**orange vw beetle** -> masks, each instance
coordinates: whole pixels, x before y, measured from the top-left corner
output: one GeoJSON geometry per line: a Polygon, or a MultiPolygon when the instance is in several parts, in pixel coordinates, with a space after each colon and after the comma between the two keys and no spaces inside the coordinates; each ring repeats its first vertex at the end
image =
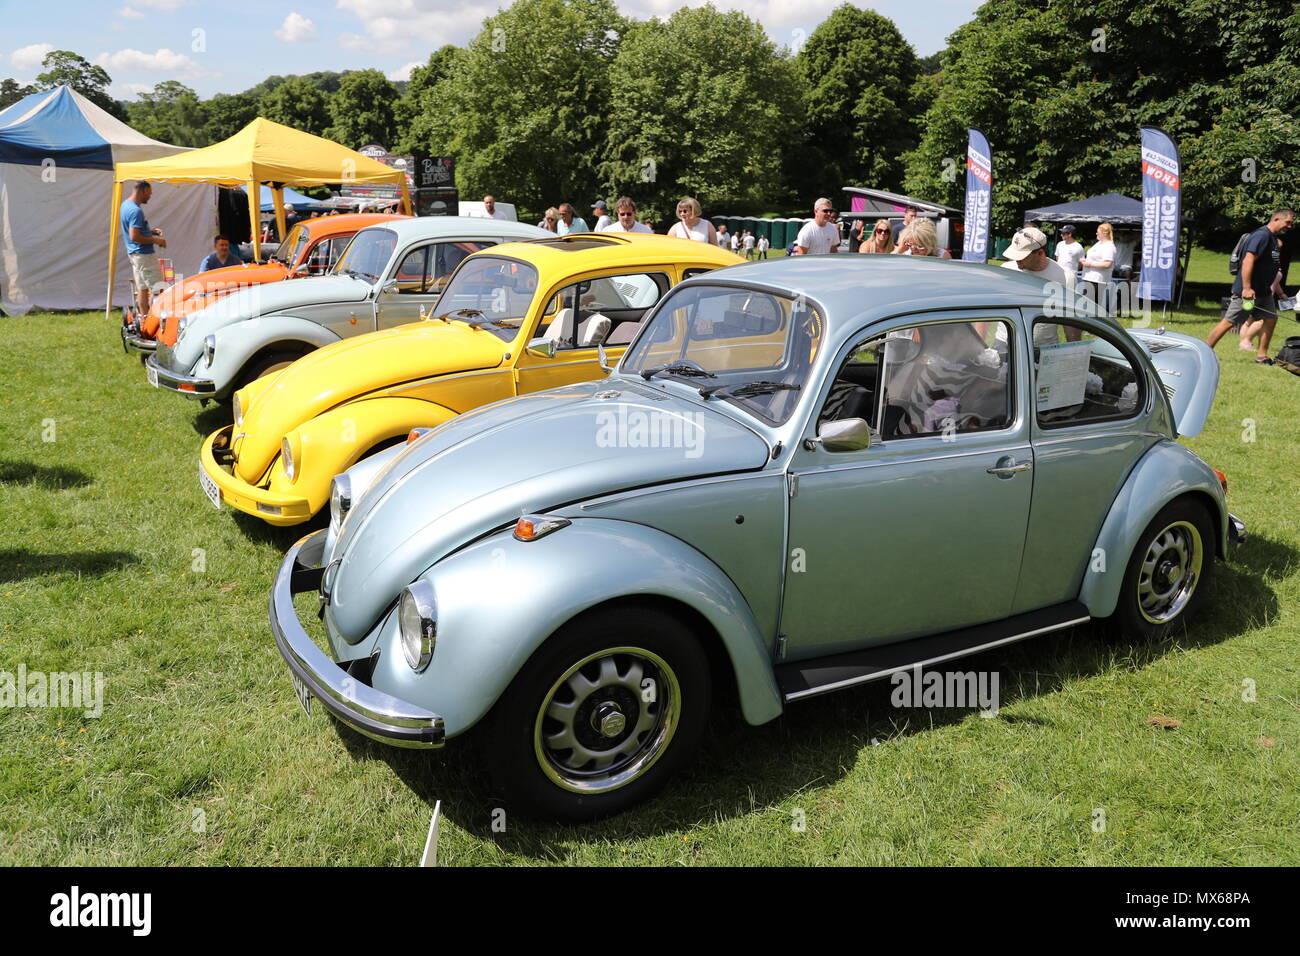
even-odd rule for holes
{"type": "Polygon", "coordinates": [[[389,220],[409,218],[398,214],[344,214],[304,220],[294,225],[271,258],[263,264],[243,264],[212,270],[182,279],[153,298],[148,314],[142,317],[132,310],[125,310],[121,333],[124,345],[143,353],[153,352],[159,342],[174,346],[180,316],[211,304],[213,299],[248,286],[325,273],[332,266],[355,233],[365,227],[389,220]]]}

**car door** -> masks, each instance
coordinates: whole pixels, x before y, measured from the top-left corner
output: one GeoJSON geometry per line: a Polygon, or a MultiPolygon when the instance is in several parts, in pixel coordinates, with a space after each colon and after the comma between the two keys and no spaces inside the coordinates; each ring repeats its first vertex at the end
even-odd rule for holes
{"type": "Polygon", "coordinates": [[[525,348],[515,365],[516,385],[519,394],[590,380],[600,375],[598,346],[606,345],[609,364],[614,365],[639,329],[644,317],[672,284],[671,274],[666,268],[573,279],[552,291],[536,320],[530,337],[554,343],[555,355],[549,358],[536,348],[525,348]]]}
{"type": "Polygon", "coordinates": [[[837,359],[805,432],[808,439],[794,451],[789,471],[788,536],[781,630],[788,660],[813,657],[997,620],[1012,613],[1031,498],[1033,460],[1023,392],[1024,362],[1015,311],[951,313],[891,321],[881,331],[861,334],[837,359]],[[832,450],[814,439],[827,422],[864,418],[881,440],[861,450],[832,450]]]}
{"type": "Polygon", "coordinates": [[[1092,549],[1105,518],[1124,481],[1140,457],[1160,436],[1147,432],[1148,386],[1135,343],[1088,318],[1049,318],[1026,309],[1026,322],[1032,322],[1034,400],[1031,415],[1035,465],[1033,501],[1025,544],[1024,564],[1014,611],[1024,612],[1077,598],[1090,562],[1117,563],[1120,573],[1129,555],[1093,555],[1092,549]]]}
{"type": "Polygon", "coordinates": [[[375,329],[385,329],[420,320],[422,310],[430,309],[437,300],[446,277],[468,255],[495,244],[485,240],[451,240],[414,245],[400,257],[394,270],[381,285],[375,300],[375,329]]]}

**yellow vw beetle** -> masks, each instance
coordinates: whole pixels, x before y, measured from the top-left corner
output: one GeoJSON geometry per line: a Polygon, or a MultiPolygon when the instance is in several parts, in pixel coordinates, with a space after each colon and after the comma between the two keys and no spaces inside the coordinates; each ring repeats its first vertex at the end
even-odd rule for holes
{"type": "Polygon", "coordinates": [[[367,455],[404,440],[412,429],[436,426],[465,411],[509,397],[601,377],[604,349],[613,363],[637,334],[648,310],[674,285],[686,277],[744,261],[709,244],[655,235],[605,233],[499,245],[467,257],[450,276],[428,319],[338,342],[312,352],[279,373],[255,380],[233,396],[234,423],[211,434],[200,449],[199,483],[214,506],[227,505],[281,527],[307,521],[328,503],[331,479],[367,455]]]}

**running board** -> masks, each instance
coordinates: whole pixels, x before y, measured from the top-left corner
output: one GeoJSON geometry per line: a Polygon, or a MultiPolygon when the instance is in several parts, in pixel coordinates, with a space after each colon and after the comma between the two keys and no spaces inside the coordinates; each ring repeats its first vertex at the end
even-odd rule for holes
{"type": "Polygon", "coordinates": [[[778,687],[787,703],[880,679],[916,667],[926,667],[1039,635],[1085,623],[1090,620],[1086,607],[1077,600],[986,624],[904,641],[873,646],[845,653],[782,664],[774,669],[778,687]]]}

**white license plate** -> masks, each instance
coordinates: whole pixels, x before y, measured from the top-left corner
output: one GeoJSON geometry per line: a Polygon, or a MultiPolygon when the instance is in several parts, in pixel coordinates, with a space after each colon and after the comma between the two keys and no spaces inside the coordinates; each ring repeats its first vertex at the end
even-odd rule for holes
{"type": "Polygon", "coordinates": [[[152,386],[156,388],[160,387],[158,372],[156,368],[146,365],[147,377],[148,383],[152,386]]]}
{"type": "Polygon", "coordinates": [[[215,508],[221,509],[221,495],[219,487],[215,483],[200,466],[199,471],[199,482],[204,492],[215,508]]]}
{"type": "Polygon", "coordinates": [[[312,696],[305,684],[296,674],[290,672],[290,676],[294,689],[296,695],[305,713],[309,716],[311,715],[311,704],[312,696]]]}

